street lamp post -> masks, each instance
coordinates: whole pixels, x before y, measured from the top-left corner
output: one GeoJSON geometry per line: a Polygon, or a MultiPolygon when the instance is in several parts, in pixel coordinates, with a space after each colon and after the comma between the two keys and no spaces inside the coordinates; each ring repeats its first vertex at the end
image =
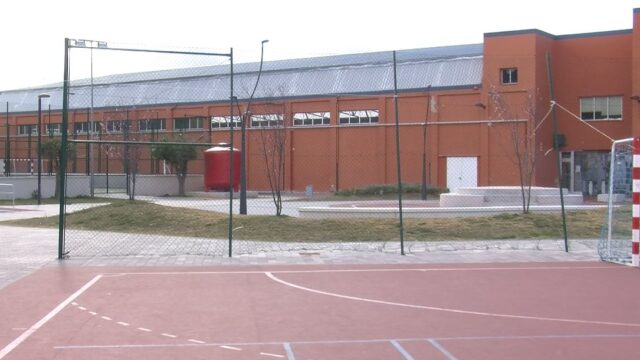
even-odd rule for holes
{"type": "Polygon", "coordinates": [[[38,145],[37,147],[38,151],[37,158],[38,158],[37,163],[37,204],[41,206],[41,200],[42,196],[41,189],[42,157],[42,146],[41,142],[42,124],[42,99],[51,97],[49,94],[39,94],[38,97],[38,137],[37,141],[38,145]]]}

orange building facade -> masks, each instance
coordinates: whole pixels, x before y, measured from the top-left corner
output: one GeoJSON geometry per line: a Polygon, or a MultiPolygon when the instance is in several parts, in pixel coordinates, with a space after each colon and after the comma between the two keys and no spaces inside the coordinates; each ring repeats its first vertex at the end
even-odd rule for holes
{"type": "MultiPolygon", "coordinates": [[[[557,186],[557,158],[553,143],[554,117],[561,140],[562,184],[572,191],[593,195],[602,192],[607,179],[608,156],[612,141],[640,135],[640,9],[634,9],[633,29],[596,33],[556,36],[537,30],[524,30],[485,34],[483,44],[450,48],[422,49],[429,57],[401,60],[407,81],[423,77],[435,80],[401,88],[397,100],[403,183],[420,184],[424,170],[429,185],[440,187],[518,185],[520,181],[515,143],[534,157],[533,185],[557,186]],[[409,68],[420,61],[428,72],[438,67],[439,74],[421,73],[419,65],[413,71],[409,68]],[[449,79],[438,84],[436,76],[449,79]]],[[[255,98],[247,118],[247,168],[248,190],[268,190],[268,179],[264,176],[274,139],[283,139],[284,188],[288,191],[303,191],[311,184],[316,191],[336,191],[397,182],[396,153],[395,99],[392,88],[376,89],[370,87],[357,91],[326,91],[321,94],[298,92],[292,87],[286,92],[255,98]]],[[[168,104],[152,104],[94,107],[92,116],[102,127],[101,139],[122,138],[119,122],[131,122],[130,140],[158,140],[180,132],[196,142],[230,143],[228,100],[168,104]]],[[[33,107],[10,108],[21,96],[33,98],[39,92],[56,92],[59,88],[0,91],[0,104],[8,101],[9,145],[0,148],[4,158],[8,150],[12,159],[34,159],[36,149],[34,143],[24,146],[38,119],[33,107]]],[[[314,65],[313,70],[265,65],[264,81],[305,71],[327,72],[352,66],[352,73],[367,66],[382,66],[377,62],[314,65]]],[[[123,172],[123,166],[112,149],[99,147],[91,157],[95,171],[123,172]]],[[[72,107],[69,116],[69,138],[87,138],[87,110],[72,107]]],[[[57,137],[63,116],[55,107],[50,113],[45,112],[43,134],[49,129],[57,137]]],[[[164,171],[143,148],[139,172],[156,173],[164,171]]],[[[87,157],[78,149],[80,159],[69,165],[69,171],[81,173],[87,170],[87,157]]],[[[203,174],[203,162],[201,157],[190,165],[190,172],[203,174]]],[[[241,98],[235,114],[247,111],[247,100],[241,98]]],[[[233,133],[235,146],[239,147],[241,134],[237,127],[233,133]]],[[[254,71],[236,75],[250,77],[254,71]]],[[[6,141],[6,126],[0,141],[6,141]]]]}

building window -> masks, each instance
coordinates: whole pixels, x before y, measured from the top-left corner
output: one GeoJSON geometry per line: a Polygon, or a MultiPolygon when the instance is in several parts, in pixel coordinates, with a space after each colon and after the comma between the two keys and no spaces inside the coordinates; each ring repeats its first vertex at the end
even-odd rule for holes
{"type": "Polygon", "coordinates": [[[129,125],[127,121],[123,120],[115,120],[111,121],[107,121],[106,126],[106,131],[109,133],[117,133],[122,132],[126,129],[127,130],[132,130],[127,126],[129,125]]]}
{"type": "Polygon", "coordinates": [[[165,119],[146,119],[144,120],[139,120],[139,126],[140,132],[149,132],[153,131],[166,130],[166,124],[165,119]]]}
{"type": "MultiPolygon", "coordinates": [[[[212,116],[211,119],[211,129],[227,128],[230,126],[231,122],[231,117],[229,116],[212,116]]],[[[234,116],[233,119],[233,123],[234,127],[240,127],[240,117],[238,116],[234,116]]]]}
{"type": "Polygon", "coordinates": [[[192,117],[174,118],[174,130],[178,131],[182,131],[199,130],[203,129],[203,125],[205,122],[205,117],[198,116],[192,117]]]}
{"type": "Polygon", "coordinates": [[[504,84],[514,84],[518,83],[518,69],[516,68],[505,68],[500,70],[501,74],[501,83],[504,84]]]}
{"type": "Polygon", "coordinates": [[[284,124],[284,118],[282,114],[266,114],[262,115],[251,115],[251,127],[282,127],[284,124]]]}
{"type": "Polygon", "coordinates": [[[22,136],[26,136],[30,134],[35,136],[38,132],[37,131],[37,126],[34,124],[30,125],[18,125],[17,129],[18,133],[17,134],[22,136]]]}
{"type": "Polygon", "coordinates": [[[46,133],[48,136],[59,135],[61,134],[61,124],[47,124],[46,127],[46,133]]]}
{"type": "Polygon", "coordinates": [[[316,112],[314,113],[295,113],[293,116],[293,126],[313,126],[330,125],[330,112],[316,112]]]}
{"type": "MultiPolygon", "coordinates": [[[[75,122],[74,125],[74,133],[77,134],[85,134],[89,132],[90,124],[89,122],[75,122]]],[[[94,122],[93,125],[93,132],[96,133],[96,129],[99,129],[100,127],[98,122],[94,122]]]]}
{"type": "Polygon", "coordinates": [[[379,110],[357,110],[355,111],[341,111],[339,114],[340,124],[350,125],[355,124],[365,124],[378,123],[379,119],[379,110]]]}
{"type": "Polygon", "coordinates": [[[581,118],[584,120],[618,120],[622,119],[622,96],[607,96],[605,97],[584,97],[580,98],[580,108],[581,118]]]}

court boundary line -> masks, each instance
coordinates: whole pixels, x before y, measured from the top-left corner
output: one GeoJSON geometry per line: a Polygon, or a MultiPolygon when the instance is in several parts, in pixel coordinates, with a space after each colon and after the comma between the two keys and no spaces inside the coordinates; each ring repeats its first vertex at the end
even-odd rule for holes
{"type": "Polygon", "coordinates": [[[428,344],[429,343],[443,355],[448,359],[446,360],[458,360],[454,355],[450,353],[447,349],[438,342],[438,340],[432,338],[427,340],[428,344]]]}
{"type": "Polygon", "coordinates": [[[413,271],[428,272],[489,271],[506,271],[529,270],[620,270],[622,269],[629,270],[629,267],[613,266],[608,266],[603,266],[546,266],[534,267],[530,266],[522,267],[491,267],[441,268],[374,268],[352,269],[320,269],[298,270],[270,270],[272,271],[258,270],[200,271],[165,271],[151,272],[147,271],[143,272],[116,272],[112,273],[106,272],[102,273],[106,277],[127,276],[150,275],[231,275],[236,274],[241,275],[260,274],[264,274],[268,272],[280,274],[295,273],[347,273],[370,272],[409,272],[413,271]]]}
{"type": "Polygon", "coordinates": [[[564,318],[542,317],[524,315],[506,314],[446,308],[432,306],[409,304],[372,299],[371,299],[323,291],[306,287],[288,282],[275,276],[270,272],[263,273],[272,280],[286,286],[300,290],[322,295],[350,300],[357,301],[415,309],[419,309],[452,313],[470,315],[514,319],[543,321],[558,322],[580,324],[636,327],[640,328],[640,323],[632,323],[614,322],[591,320],[569,319],[564,318]]]}
{"type": "Polygon", "coordinates": [[[0,350],[0,359],[3,358],[16,348],[29,337],[53,318],[72,302],[102,278],[101,274],[97,275],[86,283],[79,289],[60,303],[47,314],[20,335],[10,343],[0,350]]]}
{"type": "Polygon", "coordinates": [[[558,335],[525,335],[503,336],[483,336],[439,337],[411,338],[344,340],[291,341],[253,342],[239,342],[235,343],[231,342],[217,342],[198,344],[189,343],[169,344],[122,344],[100,345],[68,345],[52,346],[57,350],[109,349],[112,348],[132,348],[193,347],[214,347],[223,345],[230,346],[281,346],[286,343],[290,347],[298,345],[329,345],[352,344],[388,343],[395,341],[403,343],[408,342],[430,342],[430,340],[441,341],[454,341],[459,340],[464,341],[487,340],[516,340],[520,339],[524,340],[551,339],[577,339],[618,338],[622,339],[627,338],[640,338],[640,333],[636,334],[580,334],[558,335]]]}
{"type": "Polygon", "coordinates": [[[415,360],[413,356],[396,340],[390,340],[391,345],[403,356],[405,360],[415,360]]]}

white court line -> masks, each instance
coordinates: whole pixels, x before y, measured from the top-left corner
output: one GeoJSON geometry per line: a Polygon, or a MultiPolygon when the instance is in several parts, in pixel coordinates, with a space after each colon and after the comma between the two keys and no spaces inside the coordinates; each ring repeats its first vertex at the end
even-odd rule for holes
{"type": "Polygon", "coordinates": [[[287,359],[290,360],[295,360],[295,356],[293,352],[293,350],[290,343],[289,344],[288,342],[283,344],[284,349],[286,354],[287,354],[287,359]]]}
{"type": "Polygon", "coordinates": [[[405,360],[415,360],[408,351],[405,350],[397,340],[395,340],[390,341],[390,342],[397,351],[403,356],[405,360]]]}
{"type": "MultiPolygon", "coordinates": [[[[578,334],[556,335],[491,336],[465,337],[443,337],[421,338],[370,339],[356,340],[328,340],[308,341],[278,342],[258,342],[232,343],[236,346],[246,346],[285,345],[285,348],[291,348],[292,345],[325,345],[348,344],[365,344],[388,343],[391,341],[404,342],[422,342],[431,340],[442,341],[453,341],[457,340],[462,341],[486,340],[541,339],[623,339],[627,338],[640,339],[640,333],[638,334],[578,334]]],[[[109,349],[146,348],[175,348],[201,346],[229,347],[229,345],[223,345],[219,343],[185,344],[163,344],[124,344],[102,345],[72,345],[54,346],[53,348],[57,350],[109,349]]]]}
{"type": "Polygon", "coordinates": [[[24,332],[9,344],[0,350],[0,359],[4,358],[8,354],[23,342],[60,312],[67,306],[98,281],[103,275],[97,275],[91,280],[81,287],[81,288],[71,295],[57,306],[41,319],[24,332]]]}
{"type": "Polygon", "coordinates": [[[270,272],[265,272],[265,275],[271,279],[286,286],[313,293],[350,300],[379,304],[410,308],[445,312],[461,314],[485,316],[492,317],[530,320],[547,321],[571,323],[597,325],[623,326],[628,327],[640,327],[639,323],[629,323],[587,320],[543,317],[509,314],[494,313],[447,308],[400,303],[364,298],[328,292],[305,287],[288,282],[278,278],[270,272]]]}
{"type": "Polygon", "coordinates": [[[448,360],[459,360],[440,344],[434,339],[428,339],[428,342],[434,347],[442,353],[447,359],[448,360]]]}
{"type": "Polygon", "coordinates": [[[261,352],[258,354],[265,356],[281,358],[282,358],[286,357],[284,355],[269,353],[261,352]]]}
{"type": "MultiPolygon", "coordinates": [[[[477,267],[455,268],[375,268],[353,269],[324,269],[302,270],[275,270],[270,272],[275,274],[332,273],[386,272],[413,272],[417,271],[424,272],[446,272],[450,271],[455,272],[478,271],[505,271],[528,270],[619,270],[621,269],[628,270],[628,267],[612,266],[557,266],[535,267],[477,267]]],[[[105,274],[105,276],[122,276],[129,275],[133,276],[140,275],[239,275],[264,274],[265,270],[240,270],[238,271],[191,271],[151,272],[130,272],[105,274]]]]}
{"type": "Polygon", "coordinates": [[[242,349],[237,347],[225,345],[222,345],[218,347],[230,350],[241,351],[242,349]]]}

